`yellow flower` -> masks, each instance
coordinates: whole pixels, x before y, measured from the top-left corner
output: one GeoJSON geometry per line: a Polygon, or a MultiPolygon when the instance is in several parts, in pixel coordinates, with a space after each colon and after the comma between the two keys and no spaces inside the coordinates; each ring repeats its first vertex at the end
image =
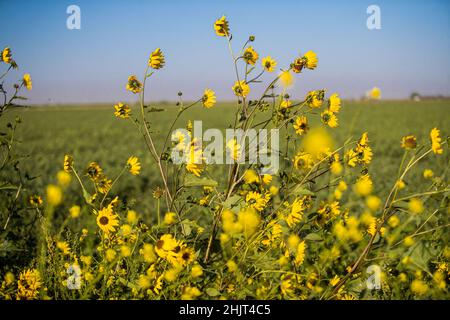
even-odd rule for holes
{"type": "Polygon", "coordinates": [[[216,102],[216,98],[215,93],[213,90],[209,89],[205,89],[204,93],[203,94],[202,101],[203,107],[208,108],[210,108],[214,106],[216,102]]]}
{"type": "Polygon", "coordinates": [[[297,117],[294,124],[293,125],[294,128],[296,133],[299,135],[306,134],[309,128],[308,126],[308,122],[306,116],[300,116],[298,117],[297,117]]]}
{"type": "Polygon", "coordinates": [[[307,170],[313,167],[314,163],[314,160],[310,153],[300,152],[294,158],[294,167],[297,169],[307,170]]]}
{"type": "Polygon", "coordinates": [[[429,169],[425,169],[423,172],[423,176],[425,179],[429,179],[433,177],[434,175],[433,171],[429,169]]]}
{"type": "Polygon", "coordinates": [[[321,118],[322,122],[332,128],[334,128],[338,126],[338,120],[335,114],[332,112],[328,110],[326,110],[321,113],[321,118]]]}
{"type": "Polygon", "coordinates": [[[203,171],[205,166],[203,154],[202,149],[198,147],[197,147],[194,142],[190,147],[190,151],[186,154],[186,170],[191,173],[198,177],[200,176],[203,171]]]}
{"type": "Polygon", "coordinates": [[[330,219],[339,215],[341,211],[340,210],[340,206],[338,201],[328,202],[322,201],[317,211],[318,215],[318,220],[319,224],[323,224],[329,221],[330,219]]]}
{"type": "Polygon", "coordinates": [[[316,108],[320,108],[322,105],[324,98],[325,93],[324,90],[318,90],[309,92],[306,97],[306,101],[309,107],[316,108]]]}
{"type": "Polygon", "coordinates": [[[373,211],[375,211],[379,209],[381,205],[381,200],[377,196],[371,195],[372,196],[368,196],[366,200],[366,204],[369,209],[373,211]]]}
{"type": "Polygon", "coordinates": [[[404,238],[404,242],[405,246],[409,247],[413,245],[415,243],[414,239],[410,236],[408,236],[404,238]]]}
{"type": "Polygon", "coordinates": [[[133,210],[129,210],[127,213],[127,218],[126,218],[128,223],[133,224],[135,224],[138,220],[138,216],[137,212],[133,210]]]}
{"type": "Polygon", "coordinates": [[[316,68],[317,66],[318,61],[316,53],[313,52],[313,51],[309,51],[304,54],[303,58],[306,58],[306,68],[310,69],[312,70],[316,68]]]}
{"type": "Polygon", "coordinates": [[[9,47],[5,47],[1,53],[1,60],[6,63],[9,64],[10,64],[12,60],[12,56],[11,51],[9,47]]]}
{"type": "Polygon", "coordinates": [[[431,146],[432,150],[435,154],[442,154],[443,152],[442,145],[441,147],[441,142],[442,140],[440,136],[440,132],[437,128],[433,128],[430,133],[431,142],[431,146]]]}
{"type": "Polygon", "coordinates": [[[286,71],[282,71],[278,76],[282,86],[285,88],[291,87],[292,86],[294,82],[294,78],[291,73],[287,70],[286,71]]]}
{"type": "Polygon", "coordinates": [[[236,161],[240,159],[241,155],[241,146],[237,142],[235,137],[227,142],[227,147],[229,150],[230,155],[232,159],[236,161]]]}
{"type": "Polygon", "coordinates": [[[80,215],[81,210],[80,206],[75,205],[73,206],[69,209],[70,216],[75,219],[76,217],[77,219],[80,215]]]}
{"type": "Polygon", "coordinates": [[[277,63],[273,58],[272,60],[271,56],[268,56],[262,59],[262,65],[265,71],[269,72],[273,72],[277,64],[277,63]]]}
{"type": "Polygon", "coordinates": [[[399,190],[404,189],[406,185],[404,181],[400,179],[400,181],[399,179],[396,183],[396,186],[399,190]]]}
{"type": "Polygon", "coordinates": [[[117,215],[113,213],[112,208],[108,206],[108,207],[104,208],[97,212],[94,209],[94,213],[98,214],[96,220],[97,224],[102,231],[107,234],[111,232],[116,232],[115,227],[119,226],[118,216],[117,215]]]}
{"type": "Polygon", "coordinates": [[[129,257],[131,254],[131,248],[127,245],[122,245],[120,248],[121,256],[124,257],[129,257]]]}
{"type": "Polygon", "coordinates": [[[221,18],[215,21],[214,25],[214,29],[217,35],[220,36],[224,37],[229,35],[230,34],[229,25],[228,21],[227,21],[225,16],[222,16],[221,18]]]}
{"type": "Polygon", "coordinates": [[[245,183],[248,184],[259,183],[260,179],[259,180],[259,175],[253,170],[251,169],[245,170],[243,178],[245,183]]]}
{"type": "Polygon", "coordinates": [[[22,80],[23,84],[27,90],[31,90],[32,88],[32,80],[30,74],[27,73],[26,75],[25,73],[22,80]]]}
{"type": "Polygon", "coordinates": [[[108,248],[105,253],[106,259],[108,262],[112,262],[116,257],[117,255],[116,251],[110,248],[108,248]]]}
{"type": "Polygon", "coordinates": [[[250,88],[248,84],[243,80],[239,80],[241,81],[236,81],[232,88],[233,91],[236,96],[245,98],[249,93],[250,92],[250,88]]]}
{"type": "Polygon", "coordinates": [[[354,188],[355,193],[361,196],[366,196],[370,194],[372,192],[373,188],[373,183],[369,175],[367,174],[366,174],[358,178],[357,182],[355,183],[354,188]]]}
{"type": "Polygon", "coordinates": [[[311,154],[315,158],[319,160],[323,159],[325,156],[329,155],[334,148],[334,143],[333,139],[326,129],[319,127],[310,130],[309,132],[301,142],[301,146],[305,152],[311,154]]]}
{"type": "Polygon", "coordinates": [[[336,286],[339,282],[340,281],[340,277],[336,275],[329,281],[329,282],[332,287],[336,286]]]}
{"type": "Polygon", "coordinates": [[[388,224],[391,228],[395,228],[396,227],[400,224],[400,219],[398,217],[394,215],[389,218],[387,222],[388,222],[388,224]]]}
{"type": "Polygon", "coordinates": [[[271,183],[273,178],[272,175],[268,174],[264,174],[263,176],[262,174],[262,180],[263,184],[268,185],[271,183]]]}
{"type": "Polygon", "coordinates": [[[291,209],[287,217],[286,216],[286,221],[289,227],[293,227],[295,225],[301,220],[303,216],[303,212],[306,208],[304,204],[304,198],[300,199],[301,198],[296,198],[292,204],[291,209]]]}
{"type": "Polygon", "coordinates": [[[179,241],[178,241],[170,234],[165,234],[160,237],[160,238],[156,243],[155,250],[158,255],[162,258],[170,260],[176,258],[176,254],[174,251],[178,246],[179,248],[179,241]]]}
{"type": "Polygon", "coordinates": [[[340,111],[341,105],[341,100],[338,94],[337,93],[333,93],[329,98],[328,105],[329,103],[328,107],[330,112],[337,113],[340,111]]]}
{"type": "Polygon", "coordinates": [[[41,197],[37,195],[32,195],[34,196],[30,196],[29,201],[32,206],[39,207],[43,202],[41,197]]]}
{"type": "Polygon", "coordinates": [[[305,255],[306,246],[305,241],[302,241],[298,244],[297,248],[294,263],[297,267],[301,265],[304,261],[305,255]]]}
{"type": "Polygon", "coordinates": [[[157,260],[156,259],[155,251],[153,245],[149,244],[144,244],[142,248],[142,249],[139,250],[139,252],[143,257],[146,263],[152,263],[157,260]]]}
{"type": "Polygon", "coordinates": [[[177,217],[175,213],[173,212],[169,212],[165,214],[164,219],[164,223],[168,225],[170,225],[176,222],[177,221],[177,217]]]}
{"type": "Polygon", "coordinates": [[[268,200],[259,193],[254,191],[252,191],[246,194],[246,202],[248,206],[257,210],[257,211],[261,211],[266,207],[268,200]]]}
{"type": "Polygon", "coordinates": [[[369,98],[376,100],[379,100],[381,97],[381,90],[377,87],[372,88],[369,92],[369,98]]]}
{"type": "Polygon", "coordinates": [[[237,267],[238,268],[236,263],[232,260],[229,260],[226,264],[228,268],[229,272],[234,273],[234,272],[237,271],[237,267]]]}
{"type": "Polygon", "coordinates": [[[56,245],[59,250],[64,254],[62,255],[69,255],[70,253],[70,248],[67,242],[63,241],[58,241],[56,245]]]}
{"type": "Polygon", "coordinates": [[[67,187],[70,183],[72,179],[70,174],[65,171],[61,170],[62,171],[58,171],[57,176],[57,180],[59,185],[63,187],[67,187]]]}
{"type": "Polygon", "coordinates": [[[138,158],[134,156],[131,156],[127,161],[127,165],[130,173],[133,175],[137,175],[139,174],[141,169],[141,165],[138,158]]]}
{"type": "Polygon", "coordinates": [[[92,257],[90,256],[80,256],[80,260],[87,266],[90,266],[92,263],[92,257]]]}
{"type": "Polygon", "coordinates": [[[402,148],[407,149],[415,149],[417,146],[417,141],[416,137],[412,135],[410,135],[402,137],[401,146],[402,148]]]}
{"type": "Polygon", "coordinates": [[[165,63],[165,59],[163,53],[160,48],[157,48],[151,53],[149,59],[148,64],[151,68],[155,69],[159,69],[163,67],[165,63]]]}
{"type": "Polygon", "coordinates": [[[259,54],[254,50],[252,46],[249,46],[244,52],[243,54],[243,58],[246,62],[248,64],[254,65],[258,59],[259,58],[259,54]]]}
{"type": "Polygon", "coordinates": [[[62,202],[62,198],[63,196],[62,191],[60,187],[55,185],[48,185],[47,188],[47,202],[52,206],[57,206],[62,202]]]}
{"type": "Polygon", "coordinates": [[[203,275],[203,271],[202,267],[198,264],[196,264],[192,267],[191,271],[191,275],[194,279],[195,278],[199,277],[203,275]]]}
{"type": "Polygon", "coordinates": [[[189,287],[185,287],[181,296],[181,300],[192,300],[196,298],[201,295],[201,293],[199,289],[195,287],[191,287],[187,286],[189,287]]]}
{"type": "Polygon", "coordinates": [[[64,171],[69,172],[73,171],[72,170],[73,164],[73,157],[69,155],[66,154],[64,157],[64,166],[63,164],[64,171]]]}
{"type": "Polygon", "coordinates": [[[291,101],[287,99],[283,99],[280,105],[280,108],[283,109],[287,109],[291,107],[292,106],[292,102],[291,101]]]}
{"type": "Polygon", "coordinates": [[[102,175],[101,175],[96,182],[96,185],[99,193],[105,194],[109,191],[112,186],[112,180],[108,179],[106,176],[102,175]]]}
{"type": "Polygon", "coordinates": [[[42,285],[41,277],[39,271],[35,269],[29,269],[20,273],[19,278],[17,284],[18,288],[16,298],[20,300],[24,299],[26,300],[35,299],[38,297],[39,291],[42,285]]]}
{"type": "Polygon", "coordinates": [[[408,204],[409,211],[414,214],[419,214],[423,212],[424,210],[423,204],[421,200],[417,198],[411,198],[408,204]]]}
{"type": "Polygon", "coordinates": [[[183,246],[181,250],[179,251],[177,259],[179,264],[183,266],[185,266],[189,264],[194,261],[195,257],[195,253],[193,249],[188,247],[183,246]]]}
{"type": "Polygon", "coordinates": [[[261,220],[260,215],[253,210],[251,209],[244,209],[239,212],[238,217],[238,223],[242,224],[244,234],[247,238],[251,237],[256,231],[259,225],[261,220]]]}
{"type": "Polygon", "coordinates": [[[102,169],[97,162],[90,162],[86,170],[86,174],[90,177],[91,180],[95,181],[103,177],[102,173],[103,171],[102,169]]]}
{"type": "Polygon", "coordinates": [[[142,83],[137,79],[135,75],[132,75],[128,77],[128,83],[127,81],[126,89],[134,93],[138,93],[141,91],[142,87],[142,83]]]}
{"type": "Polygon", "coordinates": [[[423,281],[417,279],[412,281],[410,289],[416,295],[421,296],[427,293],[427,292],[429,288],[427,284],[423,281]]]}
{"type": "Polygon", "coordinates": [[[131,113],[131,109],[128,105],[124,104],[121,102],[117,103],[119,104],[114,105],[115,111],[114,115],[119,118],[128,119],[131,113]]]}

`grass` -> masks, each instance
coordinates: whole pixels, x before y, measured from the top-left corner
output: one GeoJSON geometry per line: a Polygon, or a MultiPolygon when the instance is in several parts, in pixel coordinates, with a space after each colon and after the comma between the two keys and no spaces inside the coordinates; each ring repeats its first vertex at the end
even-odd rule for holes
{"type": "MultiPolygon", "coordinates": [[[[141,137],[131,122],[115,118],[112,105],[91,105],[93,106],[35,107],[12,112],[9,117],[18,115],[24,120],[18,131],[18,138],[23,142],[18,145],[17,151],[21,154],[30,156],[20,164],[31,177],[37,177],[29,185],[29,194],[43,194],[47,184],[54,182],[56,173],[61,170],[64,154],[68,153],[74,156],[77,168],[84,168],[89,161],[98,161],[109,177],[114,177],[130,155],[137,155],[142,161],[142,172],[139,179],[125,177],[113,192],[123,196],[132,195],[127,201],[141,200],[136,205],[136,209],[153,217],[145,200],[151,196],[151,191],[157,185],[161,185],[154,165],[151,160],[141,137]]],[[[340,126],[332,131],[338,145],[342,143],[349,137],[356,139],[365,131],[369,131],[369,136],[374,153],[374,159],[369,169],[374,179],[377,192],[384,194],[394,181],[404,151],[400,147],[400,137],[409,134],[417,135],[419,144],[427,143],[430,129],[435,126],[442,130],[444,136],[449,133],[450,123],[450,101],[413,102],[409,101],[355,102],[347,101],[343,105],[339,118],[340,126]]],[[[203,120],[203,129],[212,128],[225,129],[233,120],[234,108],[232,104],[220,104],[208,110],[196,106],[181,116],[174,128],[180,128],[185,126],[188,119],[195,120],[203,120]]],[[[166,111],[151,113],[150,118],[153,132],[157,133],[157,144],[161,146],[167,130],[176,113],[176,108],[172,105],[159,105],[166,111]]],[[[420,185],[423,180],[421,174],[424,168],[436,170],[448,168],[449,158],[447,153],[442,157],[420,163],[420,170],[415,170],[413,175],[407,177],[405,183],[420,185]]],[[[74,202],[81,200],[77,184],[72,183],[69,193],[73,194],[74,202]]],[[[218,176],[227,169],[223,165],[213,173],[218,176]]]]}

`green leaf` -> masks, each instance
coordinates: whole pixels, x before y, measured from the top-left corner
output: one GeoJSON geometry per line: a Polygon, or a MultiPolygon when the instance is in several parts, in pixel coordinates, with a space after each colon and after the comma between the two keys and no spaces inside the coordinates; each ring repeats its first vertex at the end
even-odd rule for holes
{"type": "Polygon", "coordinates": [[[83,189],[83,196],[85,200],[88,204],[92,204],[93,202],[93,198],[87,191],[83,189]]]}
{"type": "Polygon", "coordinates": [[[323,239],[319,234],[315,233],[310,233],[303,239],[311,241],[322,241],[323,239]]]}
{"type": "Polygon", "coordinates": [[[208,288],[205,290],[208,295],[212,297],[219,296],[220,294],[220,293],[217,289],[213,288],[208,288]]]}
{"type": "Polygon", "coordinates": [[[242,198],[238,195],[234,195],[230,197],[223,203],[224,208],[231,208],[237,205],[237,204],[241,199],[242,198]]]}
{"type": "Polygon", "coordinates": [[[0,190],[17,190],[18,188],[18,187],[14,185],[9,182],[0,182],[0,190]]]}
{"type": "Polygon", "coordinates": [[[215,180],[211,179],[205,177],[201,178],[194,175],[189,175],[185,178],[184,182],[184,186],[187,187],[207,186],[217,186],[218,184],[215,180]]]}
{"type": "Polygon", "coordinates": [[[191,225],[192,225],[192,221],[191,221],[187,219],[186,219],[181,222],[183,226],[184,230],[185,236],[189,236],[191,234],[192,230],[191,225]]]}
{"type": "Polygon", "coordinates": [[[292,192],[293,195],[298,195],[302,196],[309,195],[313,195],[315,194],[311,191],[307,189],[306,189],[300,185],[297,185],[292,192]]]}

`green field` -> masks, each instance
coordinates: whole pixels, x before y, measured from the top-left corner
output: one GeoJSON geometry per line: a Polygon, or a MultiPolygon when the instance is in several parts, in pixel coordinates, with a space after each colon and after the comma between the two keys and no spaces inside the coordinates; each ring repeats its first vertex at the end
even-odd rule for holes
{"type": "MultiPolygon", "coordinates": [[[[18,139],[22,141],[17,148],[17,153],[29,156],[20,165],[33,177],[38,177],[29,184],[28,194],[42,194],[47,184],[54,182],[56,173],[61,170],[64,154],[68,153],[74,156],[77,167],[81,169],[91,161],[98,161],[109,176],[113,177],[119,172],[129,155],[137,155],[142,161],[142,173],[138,180],[128,176],[115,188],[114,193],[131,195],[137,199],[142,199],[136,206],[138,210],[146,210],[145,198],[151,197],[151,191],[159,182],[159,178],[141,137],[131,122],[115,118],[112,105],[86,105],[88,106],[34,107],[11,113],[9,117],[19,115],[23,121],[18,130],[18,139]]],[[[350,137],[357,138],[367,130],[375,156],[370,168],[376,187],[376,191],[382,194],[392,184],[403,154],[400,144],[401,137],[408,134],[416,135],[419,143],[427,143],[430,129],[435,126],[441,129],[445,137],[450,127],[450,101],[427,102],[389,101],[377,103],[371,102],[348,102],[344,103],[339,118],[340,126],[331,131],[338,146],[350,137]]],[[[198,106],[191,109],[180,118],[175,128],[183,128],[188,120],[203,120],[203,127],[224,129],[232,122],[234,109],[231,104],[220,104],[212,109],[206,110],[198,106]]],[[[175,117],[177,108],[173,105],[159,105],[166,111],[150,113],[151,128],[156,134],[156,141],[161,145],[171,121],[175,117]]],[[[449,166],[448,154],[443,157],[430,158],[419,164],[420,170],[415,170],[413,175],[407,177],[406,184],[420,184],[422,169],[426,167],[439,171],[449,166]]],[[[226,167],[222,165],[211,174],[220,176],[226,167]]],[[[74,182],[71,187],[75,193],[80,194],[74,182]]]]}

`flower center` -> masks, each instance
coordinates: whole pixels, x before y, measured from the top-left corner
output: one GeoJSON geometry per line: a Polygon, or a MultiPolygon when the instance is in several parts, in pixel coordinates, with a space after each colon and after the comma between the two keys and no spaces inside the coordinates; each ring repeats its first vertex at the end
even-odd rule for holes
{"type": "Polygon", "coordinates": [[[99,220],[100,224],[105,225],[106,225],[110,222],[109,221],[108,217],[104,216],[102,216],[99,220]]]}

